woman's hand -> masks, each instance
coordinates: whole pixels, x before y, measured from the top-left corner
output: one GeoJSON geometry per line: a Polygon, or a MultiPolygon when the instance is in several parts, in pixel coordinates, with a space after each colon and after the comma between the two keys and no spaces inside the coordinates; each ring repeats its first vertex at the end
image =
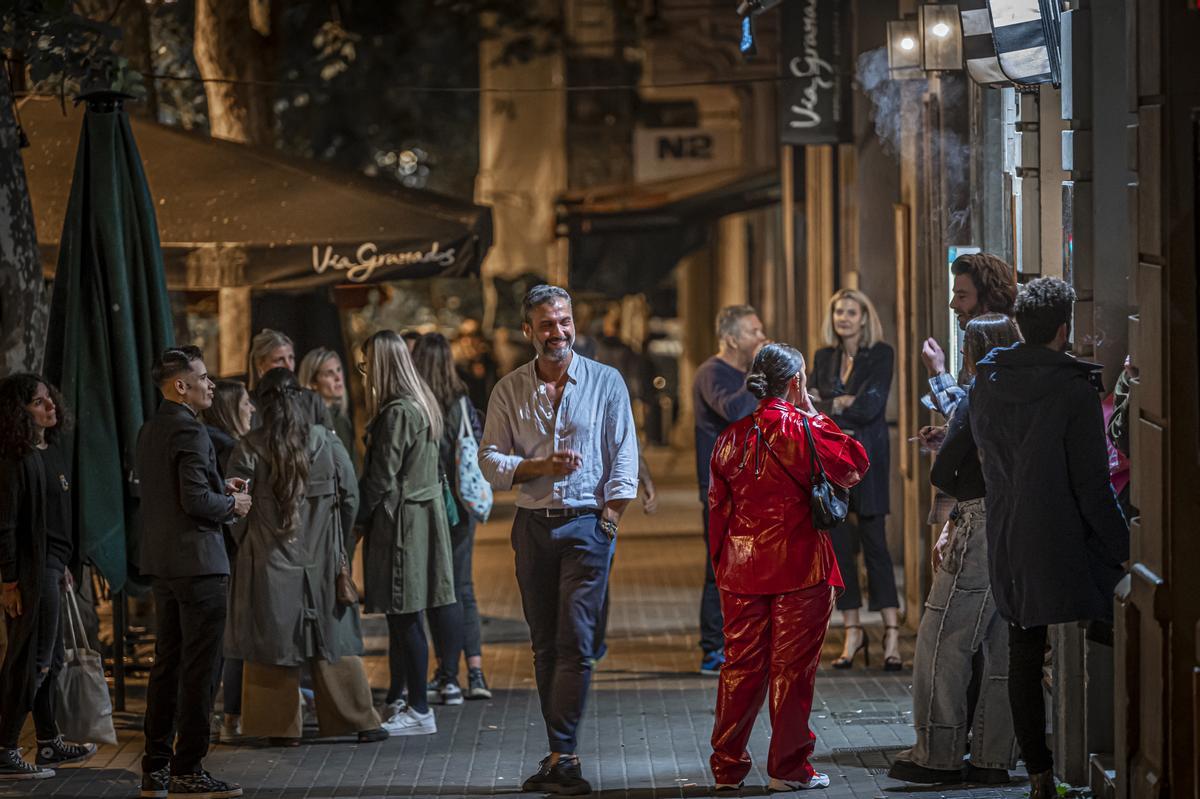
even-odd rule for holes
{"type": "Polygon", "coordinates": [[[6,615],[12,618],[17,618],[22,614],[23,609],[18,582],[11,583],[3,583],[0,589],[0,605],[6,615]]]}
{"type": "Polygon", "coordinates": [[[795,405],[798,410],[807,417],[811,418],[819,414],[813,403],[814,399],[811,395],[806,392],[800,396],[795,405]]]}
{"type": "Polygon", "coordinates": [[[933,548],[931,559],[932,567],[935,572],[939,569],[947,551],[950,545],[950,538],[952,527],[951,522],[947,521],[944,526],[943,530],[933,548]]]}
{"type": "Polygon", "coordinates": [[[855,402],[855,395],[842,395],[832,399],[832,411],[835,416],[843,413],[855,402]]]}
{"type": "Polygon", "coordinates": [[[74,586],[74,579],[69,569],[64,571],[61,583],[61,587],[65,590],[71,590],[74,586]]]}

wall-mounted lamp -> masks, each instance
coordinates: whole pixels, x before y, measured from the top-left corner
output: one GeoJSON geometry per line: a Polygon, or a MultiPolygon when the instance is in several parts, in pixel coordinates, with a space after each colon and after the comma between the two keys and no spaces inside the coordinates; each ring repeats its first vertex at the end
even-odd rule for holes
{"type": "Polygon", "coordinates": [[[924,4],[919,9],[918,21],[923,42],[922,68],[928,71],[962,70],[963,66],[963,35],[959,8],[957,4],[924,4]]]}
{"type": "Polygon", "coordinates": [[[922,52],[923,48],[921,32],[917,20],[898,20],[887,22],[887,42],[888,64],[892,79],[917,79],[925,77],[922,68],[922,52]]]}

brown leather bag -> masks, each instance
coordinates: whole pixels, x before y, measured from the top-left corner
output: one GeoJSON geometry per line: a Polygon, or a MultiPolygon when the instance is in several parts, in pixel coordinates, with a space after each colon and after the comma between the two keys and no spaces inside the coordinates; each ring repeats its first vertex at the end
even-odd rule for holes
{"type": "Polygon", "coordinates": [[[352,577],[350,568],[343,553],[336,579],[336,602],[342,606],[352,606],[360,603],[360,595],[352,577]]]}

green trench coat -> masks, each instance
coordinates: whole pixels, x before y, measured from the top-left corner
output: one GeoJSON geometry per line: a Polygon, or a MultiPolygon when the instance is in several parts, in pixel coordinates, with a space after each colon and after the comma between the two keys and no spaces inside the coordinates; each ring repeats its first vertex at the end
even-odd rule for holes
{"type": "Polygon", "coordinates": [[[365,612],[404,614],[455,603],[450,536],[439,473],[438,442],[431,437],[429,426],[418,405],[405,397],[385,404],[368,427],[366,456],[360,486],[362,500],[357,521],[363,529],[363,558],[365,581],[365,612]]]}
{"type": "Polygon", "coordinates": [[[253,504],[250,514],[236,524],[232,533],[238,548],[232,570],[229,609],[225,638],[225,654],[255,663],[280,666],[299,666],[314,656],[333,663],[342,656],[363,654],[358,607],[340,607],[336,601],[336,576],[341,560],[338,527],[349,537],[358,504],[358,491],[351,460],[334,432],[320,425],[311,427],[308,445],[310,465],[306,496],[294,535],[280,536],[281,512],[273,493],[263,428],[251,432],[236,445],[225,476],[250,479],[253,504]]]}

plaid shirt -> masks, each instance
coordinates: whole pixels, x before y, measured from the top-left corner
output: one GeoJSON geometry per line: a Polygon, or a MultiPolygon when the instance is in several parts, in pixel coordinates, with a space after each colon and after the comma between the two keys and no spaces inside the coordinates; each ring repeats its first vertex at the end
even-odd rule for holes
{"type": "Polygon", "coordinates": [[[922,404],[930,410],[941,415],[948,420],[953,413],[959,402],[966,394],[966,389],[957,381],[947,373],[942,372],[929,379],[931,391],[920,399],[922,404]]]}
{"type": "MultiPolygon", "coordinates": [[[[930,410],[941,415],[947,420],[952,416],[962,398],[966,395],[966,389],[956,380],[947,373],[943,372],[929,378],[930,392],[921,398],[922,404],[930,410]]],[[[944,525],[950,518],[956,504],[954,498],[935,489],[927,522],[931,525],[944,525]]]]}

